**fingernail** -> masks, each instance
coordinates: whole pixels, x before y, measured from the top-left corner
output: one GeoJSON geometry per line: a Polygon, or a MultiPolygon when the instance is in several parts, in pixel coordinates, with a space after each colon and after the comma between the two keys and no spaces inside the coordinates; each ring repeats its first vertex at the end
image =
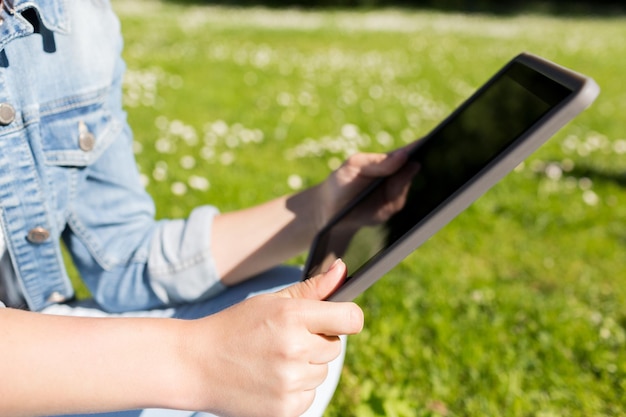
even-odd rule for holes
{"type": "Polygon", "coordinates": [[[333,263],[329,269],[329,270],[333,270],[338,265],[342,262],[341,258],[337,258],[333,263]]]}

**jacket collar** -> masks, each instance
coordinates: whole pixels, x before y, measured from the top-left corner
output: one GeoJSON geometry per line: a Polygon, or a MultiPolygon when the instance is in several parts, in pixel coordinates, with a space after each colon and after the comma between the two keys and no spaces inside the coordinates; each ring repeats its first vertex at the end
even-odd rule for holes
{"type": "Polygon", "coordinates": [[[0,25],[0,50],[4,48],[8,42],[14,39],[32,34],[35,28],[23,17],[20,13],[29,8],[33,8],[37,11],[42,22],[50,31],[61,33],[69,33],[70,29],[70,25],[67,14],[67,0],[14,0],[13,7],[10,13],[5,10],[0,11],[0,17],[3,21],[0,25]]]}

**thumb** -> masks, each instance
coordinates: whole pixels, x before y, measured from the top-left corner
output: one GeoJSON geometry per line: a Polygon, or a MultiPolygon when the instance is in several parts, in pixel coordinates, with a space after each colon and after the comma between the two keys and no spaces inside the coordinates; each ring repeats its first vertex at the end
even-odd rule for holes
{"type": "Polygon", "coordinates": [[[334,292],[341,284],[345,280],[347,269],[345,264],[341,259],[337,259],[331,266],[327,272],[310,278],[286,288],[276,293],[276,295],[287,298],[296,298],[316,300],[324,300],[334,292]]]}

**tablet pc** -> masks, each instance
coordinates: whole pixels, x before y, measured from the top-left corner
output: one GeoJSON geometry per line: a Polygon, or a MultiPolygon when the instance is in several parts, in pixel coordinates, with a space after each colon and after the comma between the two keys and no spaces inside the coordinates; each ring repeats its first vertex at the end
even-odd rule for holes
{"type": "Polygon", "coordinates": [[[405,166],[390,176],[378,179],[334,217],[316,236],[310,249],[304,272],[304,279],[326,271],[337,257],[346,263],[348,274],[346,281],[327,299],[337,301],[349,301],[359,295],[461,212],[526,158],[557,131],[593,102],[599,93],[599,87],[592,79],[531,54],[523,53],[510,61],[434,129],[413,146],[405,166]],[[396,201],[390,213],[388,202],[383,205],[381,195],[394,192],[396,201]]]}

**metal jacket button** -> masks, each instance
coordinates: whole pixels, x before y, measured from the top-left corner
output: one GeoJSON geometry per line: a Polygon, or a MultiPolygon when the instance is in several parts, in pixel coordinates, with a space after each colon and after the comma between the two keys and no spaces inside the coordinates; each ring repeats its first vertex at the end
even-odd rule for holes
{"type": "Polygon", "coordinates": [[[86,152],[90,151],[94,148],[95,144],[95,137],[88,129],[86,125],[82,120],[79,123],[79,148],[86,152]]]}
{"type": "Polygon", "coordinates": [[[16,112],[13,106],[7,103],[0,103],[0,125],[5,126],[11,124],[15,119],[16,112]]]}
{"type": "Polygon", "coordinates": [[[45,242],[50,236],[50,232],[46,229],[42,227],[35,227],[28,232],[27,236],[27,240],[32,243],[36,243],[37,244],[45,242]]]}

